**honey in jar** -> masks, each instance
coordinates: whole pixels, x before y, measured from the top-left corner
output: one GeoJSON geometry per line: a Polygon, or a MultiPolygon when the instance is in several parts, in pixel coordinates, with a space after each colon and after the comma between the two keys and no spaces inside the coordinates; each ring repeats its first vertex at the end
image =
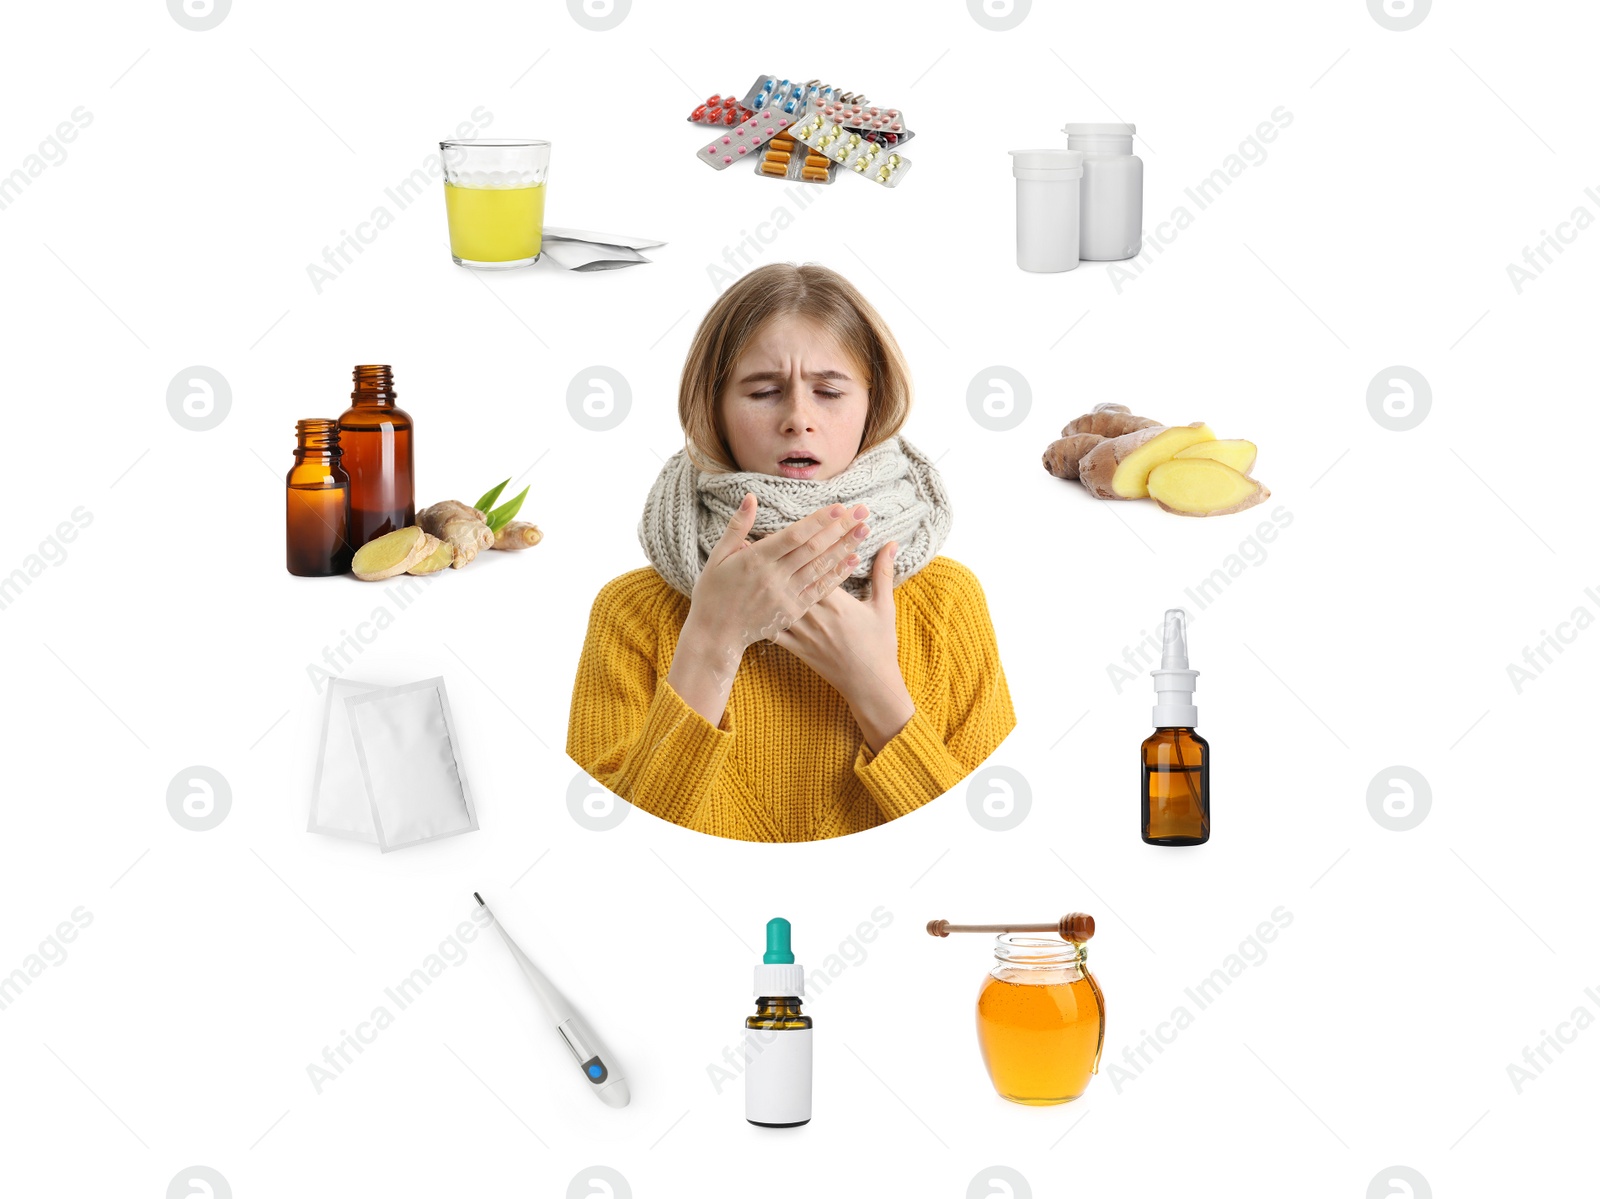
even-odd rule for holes
{"type": "Polygon", "coordinates": [[[1051,935],[1007,933],[995,938],[996,964],[979,991],[976,1016],[979,1045],[993,1085],[1003,1098],[1020,1104],[1042,1106],[1068,1102],[1081,1096],[1097,1069],[1104,1038],[1104,999],[1097,982],[1086,968],[1086,946],[1051,935]]]}

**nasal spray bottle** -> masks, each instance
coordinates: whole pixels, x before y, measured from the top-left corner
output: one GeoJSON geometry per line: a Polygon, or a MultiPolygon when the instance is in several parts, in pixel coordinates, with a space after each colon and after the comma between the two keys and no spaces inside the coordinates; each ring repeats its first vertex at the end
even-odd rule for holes
{"type": "Polygon", "coordinates": [[[1194,846],[1209,840],[1209,744],[1194,731],[1199,715],[1192,699],[1198,672],[1189,668],[1184,610],[1174,608],[1165,613],[1161,668],[1152,671],[1157,699],[1153,712],[1154,733],[1141,745],[1141,832],[1144,843],[1165,846],[1194,846]]]}
{"type": "Polygon", "coordinates": [[[754,991],[757,998],[757,1014],[746,1019],[744,1040],[746,1117],[750,1123],[765,1127],[787,1128],[807,1124],[811,1116],[812,1069],[812,1019],[800,1013],[804,982],[803,966],[795,964],[790,946],[791,926],[785,918],[774,918],[767,923],[767,946],[762,964],[755,966],[754,991]]]}

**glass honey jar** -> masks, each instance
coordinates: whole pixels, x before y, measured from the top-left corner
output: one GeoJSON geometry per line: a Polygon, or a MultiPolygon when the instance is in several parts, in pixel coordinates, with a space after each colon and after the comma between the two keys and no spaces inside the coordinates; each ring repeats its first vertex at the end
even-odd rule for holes
{"type": "Polygon", "coordinates": [[[1082,1095],[1098,1066],[1104,1039],[1105,1007],[1101,988],[1086,967],[1086,945],[1051,934],[1007,932],[995,940],[996,965],[981,986],[977,999],[976,1020],[979,1046],[994,1087],[1001,1097],[1023,1105],[1046,1106],[1069,1102],[1082,1095]]]}

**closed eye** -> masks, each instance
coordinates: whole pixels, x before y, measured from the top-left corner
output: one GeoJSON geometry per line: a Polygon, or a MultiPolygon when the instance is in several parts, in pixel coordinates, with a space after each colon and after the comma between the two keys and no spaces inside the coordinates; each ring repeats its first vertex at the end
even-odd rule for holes
{"type": "MultiPolygon", "coordinates": [[[[803,377],[814,384],[822,386],[824,390],[830,390],[825,385],[830,381],[850,382],[851,376],[844,372],[830,369],[806,372],[803,377]]],[[[787,372],[774,370],[753,372],[738,379],[738,385],[785,382],[788,377],[787,372]]],[[[764,398],[772,393],[766,389],[750,394],[764,398]]]]}

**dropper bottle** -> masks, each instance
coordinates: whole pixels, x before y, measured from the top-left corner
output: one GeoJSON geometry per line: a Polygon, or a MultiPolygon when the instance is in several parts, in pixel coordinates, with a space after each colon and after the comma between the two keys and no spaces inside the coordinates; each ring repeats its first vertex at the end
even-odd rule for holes
{"type": "Polygon", "coordinates": [[[804,968],[793,963],[790,922],[780,916],[767,923],[767,945],[762,964],[755,967],[754,991],[757,998],[757,1014],[746,1018],[744,1038],[746,1117],[750,1123],[765,1127],[787,1128],[807,1124],[811,1116],[812,1067],[812,1019],[799,1011],[804,987],[804,968]]]}
{"type": "Polygon", "coordinates": [[[1184,610],[1172,609],[1165,613],[1161,668],[1152,671],[1157,700],[1153,713],[1154,733],[1141,745],[1141,835],[1146,844],[1169,846],[1203,845],[1209,838],[1209,744],[1194,731],[1199,715],[1192,699],[1198,672],[1189,668],[1184,610]]]}

